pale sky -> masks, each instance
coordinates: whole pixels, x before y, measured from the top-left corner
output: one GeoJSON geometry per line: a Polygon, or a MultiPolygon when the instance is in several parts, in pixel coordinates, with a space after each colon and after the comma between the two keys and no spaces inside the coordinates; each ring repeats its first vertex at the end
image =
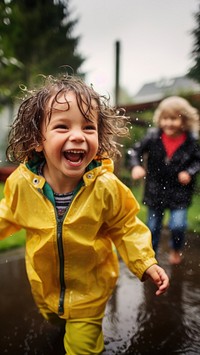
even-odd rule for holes
{"type": "Polygon", "coordinates": [[[74,28],[73,35],[80,35],[81,39],[77,50],[87,59],[81,68],[86,74],[86,80],[88,84],[92,83],[95,89],[104,94],[108,93],[112,94],[115,83],[115,45],[116,41],[120,41],[121,52],[120,59],[120,83],[122,87],[126,88],[130,95],[135,95],[142,85],[148,82],[156,81],[165,78],[169,78],[177,76],[185,75],[192,63],[191,52],[192,51],[193,39],[191,32],[195,25],[194,13],[198,11],[199,4],[199,0],[70,0],[71,18],[78,18],[78,22],[74,28]]]}

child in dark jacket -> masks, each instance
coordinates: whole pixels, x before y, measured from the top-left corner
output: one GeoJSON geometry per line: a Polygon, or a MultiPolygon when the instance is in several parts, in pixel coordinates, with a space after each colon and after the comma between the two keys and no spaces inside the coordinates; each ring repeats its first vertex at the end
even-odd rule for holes
{"type": "Polygon", "coordinates": [[[170,264],[180,264],[187,225],[187,211],[191,201],[194,189],[195,177],[200,170],[200,148],[195,137],[194,132],[198,133],[199,123],[199,118],[197,110],[190,105],[188,101],[181,97],[173,96],[165,99],[160,103],[154,114],[153,120],[157,127],[149,129],[146,135],[140,142],[135,144],[129,154],[132,178],[135,180],[146,177],[144,197],[143,201],[148,207],[148,225],[152,233],[154,251],[157,251],[159,243],[161,228],[165,210],[169,208],[170,212],[169,228],[171,232],[171,249],[169,258],[170,264]],[[143,167],[144,156],[147,155],[147,167],[143,167]]]}

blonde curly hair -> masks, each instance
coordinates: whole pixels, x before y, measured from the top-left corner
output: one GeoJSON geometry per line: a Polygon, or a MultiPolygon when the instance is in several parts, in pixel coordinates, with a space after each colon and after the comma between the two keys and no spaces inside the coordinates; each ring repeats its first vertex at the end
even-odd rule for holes
{"type": "Polygon", "coordinates": [[[177,115],[181,116],[183,122],[183,126],[185,131],[191,131],[197,135],[198,135],[199,129],[199,115],[198,110],[194,107],[185,99],[179,96],[170,96],[161,101],[154,113],[153,120],[154,123],[159,127],[161,118],[166,115],[177,115]]]}
{"type": "MultiPolygon", "coordinates": [[[[52,114],[53,104],[59,100],[60,95],[65,93],[71,90],[76,96],[77,104],[81,112],[86,120],[90,121],[93,109],[92,101],[97,103],[97,107],[98,119],[98,135],[99,141],[98,156],[101,160],[106,156],[114,159],[121,154],[118,148],[118,144],[115,140],[117,136],[129,136],[129,131],[127,126],[128,120],[124,110],[113,107],[109,104],[110,98],[97,93],[92,86],[88,86],[80,77],[74,75],[72,76],[67,74],[56,77],[50,76],[42,76],[44,81],[43,86],[38,89],[30,90],[23,88],[23,100],[19,107],[17,115],[11,127],[8,137],[8,145],[6,153],[9,161],[16,162],[22,162],[31,160],[37,153],[40,157],[41,153],[36,152],[36,147],[42,143],[43,139],[41,132],[41,125],[44,119],[50,122],[52,114]],[[46,107],[52,97],[50,112],[46,113],[46,107]]],[[[67,110],[70,110],[70,105],[66,98],[68,106],[67,110]]]]}

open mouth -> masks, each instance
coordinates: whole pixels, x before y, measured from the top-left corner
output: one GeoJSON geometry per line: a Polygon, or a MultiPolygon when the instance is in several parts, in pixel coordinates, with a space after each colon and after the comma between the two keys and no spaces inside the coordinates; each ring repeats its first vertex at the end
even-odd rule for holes
{"type": "Polygon", "coordinates": [[[82,162],[84,157],[86,153],[84,150],[68,150],[64,152],[64,155],[66,159],[72,163],[77,164],[81,163],[82,162]]]}

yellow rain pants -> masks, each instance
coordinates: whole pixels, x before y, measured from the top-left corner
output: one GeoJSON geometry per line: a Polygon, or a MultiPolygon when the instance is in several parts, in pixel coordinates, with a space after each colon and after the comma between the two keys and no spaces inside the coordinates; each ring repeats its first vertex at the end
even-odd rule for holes
{"type": "Polygon", "coordinates": [[[98,317],[94,318],[69,319],[66,322],[66,331],[64,337],[64,345],[67,355],[91,355],[96,354],[100,355],[104,349],[104,340],[102,330],[102,317],[98,317]]]}

